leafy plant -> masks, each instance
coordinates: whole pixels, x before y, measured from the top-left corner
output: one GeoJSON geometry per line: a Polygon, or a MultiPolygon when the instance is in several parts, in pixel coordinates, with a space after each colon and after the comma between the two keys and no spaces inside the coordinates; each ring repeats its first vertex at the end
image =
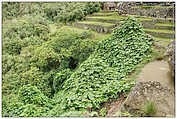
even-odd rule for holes
{"type": "Polygon", "coordinates": [[[146,102],[146,104],[144,106],[144,111],[145,115],[144,116],[150,117],[155,116],[156,112],[157,114],[157,109],[154,103],[152,102],[148,102],[150,101],[146,102]]]}
{"type": "Polygon", "coordinates": [[[100,112],[101,116],[104,117],[106,115],[107,111],[106,107],[105,107],[101,109],[100,112]]]}
{"type": "Polygon", "coordinates": [[[65,81],[63,85],[64,95],[62,95],[60,91],[58,94],[58,98],[62,96],[63,100],[57,101],[61,104],[55,106],[57,107],[53,111],[53,115],[61,115],[56,111],[61,109],[66,110],[70,110],[72,107],[76,110],[85,110],[90,107],[93,111],[99,108],[101,103],[107,102],[111,98],[117,98],[117,93],[129,91],[134,84],[133,80],[129,80],[124,77],[132,72],[136,68],[137,64],[150,57],[151,49],[151,44],[150,40],[146,35],[142,28],[141,24],[134,18],[130,17],[119,29],[115,29],[110,37],[104,40],[100,41],[96,48],[94,52],[87,60],[82,63],[79,67],[70,77],[70,78],[65,81]]]}
{"type": "Polygon", "coordinates": [[[65,80],[69,78],[72,73],[70,69],[65,69],[63,70],[59,71],[61,72],[56,73],[56,74],[53,80],[53,87],[55,91],[56,94],[62,87],[65,80]]]}
{"type": "Polygon", "coordinates": [[[48,103],[48,101],[47,97],[44,96],[36,87],[31,85],[32,84],[27,84],[29,85],[24,85],[24,86],[20,88],[18,96],[20,101],[21,101],[25,104],[31,104],[42,105],[46,105],[44,104],[48,103]]]}

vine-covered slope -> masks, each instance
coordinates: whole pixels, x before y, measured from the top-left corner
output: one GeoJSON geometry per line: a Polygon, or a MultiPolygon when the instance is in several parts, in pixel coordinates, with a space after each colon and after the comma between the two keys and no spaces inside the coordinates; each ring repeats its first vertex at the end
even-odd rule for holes
{"type": "MultiPolygon", "coordinates": [[[[87,60],[83,62],[80,66],[70,77],[70,78],[65,81],[63,86],[61,90],[56,95],[55,99],[59,102],[51,111],[51,116],[60,116],[64,113],[70,111],[68,112],[75,111],[82,111],[90,109],[93,111],[99,108],[102,103],[107,102],[111,98],[117,98],[117,93],[128,91],[133,85],[133,81],[126,78],[125,77],[135,69],[137,64],[144,60],[142,59],[148,58],[151,51],[151,44],[150,39],[148,39],[145,33],[142,29],[141,24],[137,20],[130,16],[125,23],[118,29],[114,29],[112,36],[106,39],[101,41],[98,45],[95,51],[87,60]]],[[[71,114],[67,116],[72,116],[71,114]]]]}

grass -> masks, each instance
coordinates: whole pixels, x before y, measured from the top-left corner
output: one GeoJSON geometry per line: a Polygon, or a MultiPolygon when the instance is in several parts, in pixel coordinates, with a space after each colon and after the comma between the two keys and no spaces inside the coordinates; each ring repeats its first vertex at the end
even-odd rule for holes
{"type": "Polygon", "coordinates": [[[154,18],[142,17],[138,17],[136,18],[140,21],[152,21],[153,19],[154,18]]]}
{"type": "Polygon", "coordinates": [[[175,39],[162,38],[158,37],[152,37],[156,40],[163,41],[168,41],[170,42],[175,39]]]}
{"type": "Polygon", "coordinates": [[[105,26],[105,27],[114,25],[116,24],[108,23],[99,22],[91,21],[81,21],[83,22],[79,22],[77,23],[89,24],[96,25],[105,26]]]}
{"type": "Polygon", "coordinates": [[[93,13],[93,15],[114,15],[118,13],[114,12],[106,13],[100,12],[96,12],[98,13],[93,13]]]}
{"type": "Polygon", "coordinates": [[[157,23],[154,25],[159,26],[174,26],[174,24],[169,22],[165,23],[157,23]]]}
{"type": "Polygon", "coordinates": [[[63,26],[63,30],[64,29],[68,31],[72,31],[77,33],[90,32],[91,32],[92,35],[91,40],[95,40],[99,41],[104,39],[110,36],[110,34],[98,33],[94,31],[87,30],[79,28],[77,28],[70,26],[63,26]]]}
{"type": "Polygon", "coordinates": [[[152,29],[144,28],[144,31],[154,32],[163,33],[167,33],[171,34],[175,33],[175,31],[164,29],[152,29]]]}
{"type": "Polygon", "coordinates": [[[153,37],[155,40],[160,41],[156,43],[158,44],[165,47],[169,45],[168,44],[174,40],[174,39],[163,38],[157,37],[153,37]]]}
{"type": "MultiPolygon", "coordinates": [[[[111,16],[93,16],[89,15],[88,18],[95,18],[109,20],[123,20],[127,18],[128,16],[119,16],[116,14],[115,14],[111,16]]],[[[130,16],[134,16],[135,17],[140,21],[151,21],[154,19],[152,18],[148,17],[150,18],[146,17],[139,17],[135,15],[130,15],[130,16]]]]}
{"type": "Polygon", "coordinates": [[[117,16],[90,16],[87,18],[94,18],[99,19],[112,20],[122,20],[127,17],[123,16],[119,16],[115,15],[117,16]]]}
{"type": "Polygon", "coordinates": [[[107,111],[106,107],[102,108],[100,111],[100,115],[103,117],[106,115],[107,111]]]}
{"type": "Polygon", "coordinates": [[[154,115],[157,113],[157,109],[154,103],[152,102],[148,102],[150,101],[146,102],[146,104],[144,106],[144,110],[145,116],[150,117],[156,116],[154,115]]]}

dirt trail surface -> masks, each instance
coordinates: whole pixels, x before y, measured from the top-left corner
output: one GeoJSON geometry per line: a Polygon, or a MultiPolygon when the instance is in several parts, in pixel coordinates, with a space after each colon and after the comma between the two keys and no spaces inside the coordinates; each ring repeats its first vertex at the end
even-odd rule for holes
{"type": "Polygon", "coordinates": [[[161,83],[162,85],[174,90],[174,78],[173,80],[170,74],[169,65],[166,61],[161,60],[163,61],[156,61],[149,63],[146,65],[145,66],[142,70],[140,74],[139,74],[135,80],[138,82],[145,81],[157,81],[161,83]]]}
{"type": "MultiPolygon", "coordinates": [[[[169,88],[173,90],[175,89],[174,82],[174,78],[173,80],[170,74],[170,71],[168,62],[161,60],[162,61],[157,61],[151,62],[146,65],[145,66],[135,80],[138,82],[140,82],[155,81],[160,82],[161,85],[169,88]]],[[[120,110],[120,106],[122,105],[125,100],[126,99],[119,99],[115,101],[113,101],[110,103],[106,105],[106,106],[108,110],[107,115],[106,113],[106,117],[114,117],[115,113],[119,111],[120,110]]]]}

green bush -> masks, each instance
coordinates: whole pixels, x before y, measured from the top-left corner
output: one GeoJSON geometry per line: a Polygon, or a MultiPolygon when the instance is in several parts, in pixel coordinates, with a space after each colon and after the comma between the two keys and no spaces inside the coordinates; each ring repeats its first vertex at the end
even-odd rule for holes
{"type": "Polygon", "coordinates": [[[48,78],[45,78],[45,74],[41,71],[40,70],[39,68],[35,67],[30,67],[30,69],[25,72],[21,73],[21,80],[19,82],[22,87],[22,85],[31,84],[35,86],[40,90],[43,92],[41,93],[43,93],[48,96],[48,94],[49,96],[52,90],[52,88],[50,87],[48,78]]]}
{"type": "Polygon", "coordinates": [[[50,69],[54,67],[58,67],[60,63],[61,57],[60,55],[55,52],[54,51],[52,48],[46,47],[40,46],[42,47],[38,47],[34,52],[34,56],[30,58],[31,63],[40,68],[43,70],[49,71],[50,69]]]}
{"type": "Polygon", "coordinates": [[[31,63],[38,67],[39,67],[42,69],[48,70],[53,69],[59,69],[57,68],[63,69],[67,68],[74,69],[81,63],[88,58],[90,54],[94,51],[97,41],[91,40],[91,34],[90,32],[86,32],[76,33],[70,29],[67,28],[67,27],[63,27],[58,30],[55,33],[51,34],[51,39],[46,42],[42,44],[43,45],[37,48],[36,49],[32,58],[31,59],[31,63]]]}
{"type": "Polygon", "coordinates": [[[40,23],[35,23],[35,24],[26,22],[21,25],[17,25],[8,30],[4,35],[5,35],[12,39],[12,38],[16,37],[20,37],[18,38],[23,39],[27,37],[34,36],[42,36],[47,33],[49,33],[49,29],[48,26],[46,26],[40,23]]]}
{"type": "Polygon", "coordinates": [[[2,5],[3,19],[11,18],[14,17],[18,16],[18,11],[20,11],[20,7],[21,8],[19,3],[17,2],[3,2],[2,5]]]}
{"type": "Polygon", "coordinates": [[[60,2],[62,3],[56,3],[44,4],[43,6],[44,12],[47,18],[53,21],[57,21],[66,23],[67,22],[72,22],[77,20],[81,20],[88,14],[90,14],[94,12],[98,12],[100,9],[100,4],[95,2],[88,2],[84,3],[80,2],[79,3],[75,3],[69,2],[71,3],[64,2],[60,2]]]}
{"type": "Polygon", "coordinates": [[[2,55],[2,74],[4,74],[8,72],[10,69],[11,71],[12,66],[13,68],[15,64],[15,57],[11,55],[9,55],[8,53],[4,55],[2,55]]]}
{"type": "Polygon", "coordinates": [[[90,14],[94,12],[98,12],[99,11],[101,6],[100,3],[96,2],[76,2],[78,3],[72,2],[66,2],[48,3],[22,3],[12,2],[14,3],[5,2],[2,4],[3,18],[4,21],[8,19],[16,18],[23,15],[31,15],[35,16],[40,15],[45,18],[52,21],[68,22],[70,22],[83,19],[87,14],[90,14]]]}
{"type": "MultiPolygon", "coordinates": [[[[81,20],[89,12],[85,8],[86,3],[56,3],[53,4],[49,3],[11,3],[3,2],[3,14],[2,37],[3,42],[2,73],[2,84],[3,106],[2,113],[3,111],[3,116],[14,117],[28,117],[47,116],[48,112],[58,101],[53,102],[46,97],[52,97],[57,92],[62,91],[62,87],[66,79],[68,79],[72,73],[76,70],[83,61],[85,61],[94,50],[96,45],[98,41],[94,41],[92,38],[93,34],[87,31],[77,32],[70,28],[64,27],[53,33],[49,33],[49,18],[53,21],[60,21],[64,22],[69,21],[81,20]],[[18,94],[20,96],[16,99],[18,94]],[[50,7],[56,5],[56,7],[50,7]],[[64,18],[58,16],[64,16],[64,18]]],[[[96,5],[95,7],[91,8],[92,12],[99,9],[99,6],[96,5]]],[[[96,3],[89,6],[89,7],[93,6],[98,3],[96,3]]]]}
{"type": "Polygon", "coordinates": [[[70,69],[65,69],[63,70],[59,71],[61,72],[56,73],[54,78],[53,81],[53,87],[55,91],[56,94],[59,90],[60,90],[62,86],[64,81],[70,77],[71,73],[72,73],[70,69]]]}
{"type": "Polygon", "coordinates": [[[11,19],[20,17],[27,14],[34,15],[34,16],[38,14],[41,14],[42,13],[41,4],[44,4],[42,3],[37,2],[35,3],[36,2],[31,3],[25,2],[4,2],[2,3],[3,19],[4,21],[8,19],[11,19]]]}
{"type": "Polygon", "coordinates": [[[30,84],[26,85],[25,85],[19,89],[18,97],[21,102],[25,104],[34,104],[42,106],[47,104],[49,101],[47,97],[43,95],[39,89],[36,88],[38,87],[33,86],[30,84]]]}
{"type": "Polygon", "coordinates": [[[104,109],[103,107],[100,111],[101,116],[104,117],[106,115],[107,111],[106,106],[104,109]]]}
{"type": "Polygon", "coordinates": [[[13,55],[15,55],[20,54],[21,48],[22,48],[20,44],[20,41],[21,39],[17,37],[18,38],[14,37],[16,38],[12,38],[14,39],[12,40],[8,38],[4,39],[3,46],[3,51],[4,49],[3,53],[4,52],[3,54],[7,53],[13,55]]]}
{"type": "Polygon", "coordinates": [[[6,117],[46,117],[47,115],[46,116],[47,111],[51,110],[50,109],[46,107],[40,107],[36,105],[31,104],[27,104],[25,105],[22,103],[13,103],[15,104],[11,104],[9,108],[9,112],[4,115],[6,117]]]}

